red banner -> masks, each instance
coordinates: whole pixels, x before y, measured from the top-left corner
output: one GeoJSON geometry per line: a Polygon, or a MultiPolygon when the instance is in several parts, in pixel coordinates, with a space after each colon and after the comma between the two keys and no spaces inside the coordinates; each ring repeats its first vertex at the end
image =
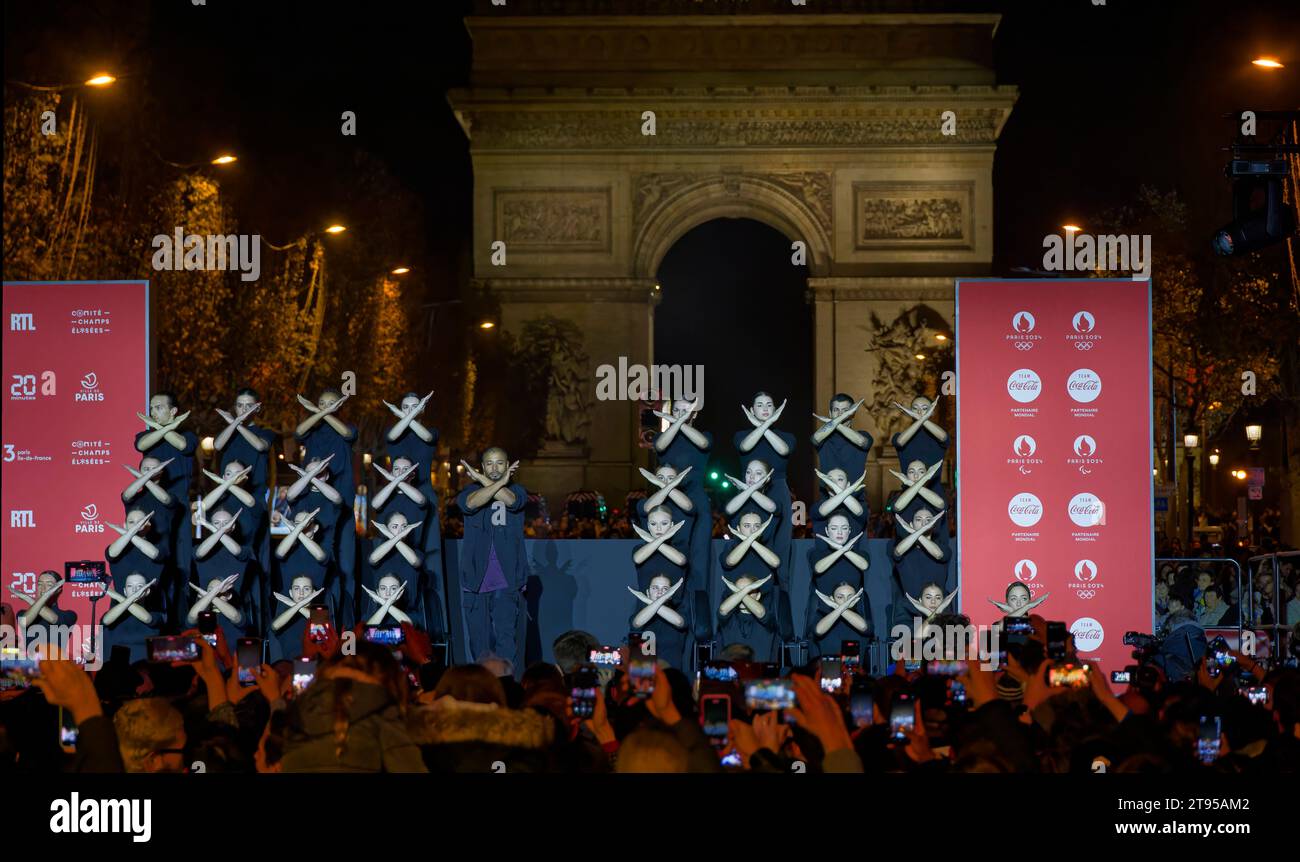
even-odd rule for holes
{"type": "Polygon", "coordinates": [[[1154,543],[1152,504],[1151,333],[1149,280],[967,280],[957,282],[957,330],[959,578],[962,610],[976,623],[993,623],[1004,614],[989,601],[1006,602],[1011,584],[1024,584],[1033,599],[1049,596],[1031,612],[1067,624],[1081,657],[1100,659],[1107,674],[1130,663],[1132,648],[1122,644],[1125,631],[1152,632],[1154,543]]]}
{"type": "MultiPolygon", "coordinates": [[[[20,614],[27,606],[9,590],[35,596],[37,578],[43,570],[54,570],[63,578],[65,561],[103,561],[105,549],[117,535],[106,524],[123,524],[124,514],[120,494],[133,478],[121,465],[138,466],[140,457],[134,448],[134,436],[144,427],[135,414],[148,410],[148,282],[24,282],[3,284],[3,379],[4,383],[2,491],[3,520],[0,553],[4,588],[0,599],[20,614]]],[[[58,607],[77,612],[79,626],[91,623],[90,586],[67,583],[58,596],[58,607]]],[[[101,600],[96,611],[101,616],[108,606],[101,600]]]]}

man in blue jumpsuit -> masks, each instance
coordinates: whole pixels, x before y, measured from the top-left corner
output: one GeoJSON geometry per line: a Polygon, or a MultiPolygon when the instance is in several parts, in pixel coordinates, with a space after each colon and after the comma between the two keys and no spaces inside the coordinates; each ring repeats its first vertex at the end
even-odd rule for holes
{"type": "Polygon", "coordinates": [[[473,483],[460,492],[456,500],[464,519],[464,533],[460,556],[461,596],[469,639],[469,657],[474,661],[487,652],[511,660],[518,672],[522,657],[522,591],[527,581],[528,567],[524,544],[524,513],[528,493],[522,485],[510,481],[518,467],[499,446],[484,452],[481,472],[466,462],[462,463],[473,483]]]}

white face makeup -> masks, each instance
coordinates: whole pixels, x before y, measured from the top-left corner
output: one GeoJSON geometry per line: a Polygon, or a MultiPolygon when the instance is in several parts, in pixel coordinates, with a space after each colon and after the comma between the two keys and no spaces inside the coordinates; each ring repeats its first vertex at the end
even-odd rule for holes
{"type": "Polygon", "coordinates": [[[143,576],[137,573],[131,573],[126,578],[124,584],[124,593],[127,598],[132,598],[142,592],[147,582],[143,576]]]}
{"type": "Polygon", "coordinates": [[[290,597],[296,602],[306,600],[314,591],[311,579],[304,576],[298,576],[293,579],[289,592],[290,597]]]}
{"type": "Polygon", "coordinates": [[[752,486],[761,482],[768,471],[767,465],[763,462],[759,460],[752,460],[746,467],[744,478],[747,485],[752,486]]]}
{"type": "Polygon", "coordinates": [[[163,395],[155,395],[150,399],[149,406],[149,414],[154,421],[164,424],[169,424],[175,419],[176,409],[167,396],[163,395]]]}
{"type": "Polygon", "coordinates": [[[420,399],[412,395],[408,395],[401,400],[400,408],[404,414],[410,415],[417,409],[420,403],[420,399]]]}
{"type": "Polygon", "coordinates": [[[158,459],[150,457],[146,457],[141,460],[139,468],[142,473],[157,468],[162,462],[158,459]]]}
{"type": "Polygon", "coordinates": [[[921,597],[921,601],[922,605],[932,612],[938,609],[943,600],[943,595],[942,590],[935,586],[930,586],[923,590],[921,597]]]}
{"type": "Polygon", "coordinates": [[[660,575],[654,577],[651,581],[647,590],[647,594],[652,601],[661,598],[666,595],[671,587],[671,581],[665,576],[660,575]]]}
{"type": "Polygon", "coordinates": [[[928,526],[933,519],[933,514],[926,509],[923,508],[916,511],[911,523],[914,529],[920,530],[928,526]]]}
{"type": "Polygon", "coordinates": [[[220,510],[213,515],[211,519],[211,523],[215,528],[219,529],[229,523],[233,518],[231,514],[223,510],[220,510]]]}
{"type": "Polygon", "coordinates": [[[376,592],[383,600],[387,601],[393,598],[397,593],[401,585],[401,581],[397,578],[391,575],[386,575],[379,580],[376,592]]]}
{"type": "Polygon", "coordinates": [[[908,464],[906,474],[909,481],[914,483],[920,481],[925,474],[926,470],[924,463],[918,460],[914,460],[908,464]]]}
{"type": "Polygon", "coordinates": [[[1022,585],[1015,585],[1009,592],[1007,599],[1007,604],[1014,610],[1020,609],[1029,603],[1030,599],[1030,593],[1028,589],[1022,585]]]}
{"type": "Polygon", "coordinates": [[[845,516],[837,515],[831,518],[827,524],[827,536],[837,543],[842,544],[848,540],[850,536],[850,525],[848,520],[845,516]]]}
{"type": "Polygon", "coordinates": [[[340,400],[339,396],[331,392],[325,392],[318,399],[317,406],[322,410],[327,409],[332,406],[340,400]]]}
{"type": "Polygon", "coordinates": [[[247,394],[237,395],[235,402],[235,412],[237,416],[241,417],[253,411],[257,404],[256,399],[251,395],[247,394]]]}
{"type": "Polygon", "coordinates": [[[748,513],[742,516],[737,526],[739,532],[742,537],[748,537],[760,531],[762,526],[763,520],[760,516],[754,513],[748,513]]]}
{"type": "Polygon", "coordinates": [[[837,604],[846,601],[855,594],[856,590],[846,583],[842,583],[834,589],[832,597],[837,604]]]}
{"type": "Polygon", "coordinates": [[[411,468],[412,463],[408,458],[400,457],[393,461],[393,468],[394,474],[400,474],[411,468]]]}
{"type": "Polygon", "coordinates": [[[58,578],[54,575],[47,573],[42,573],[37,580],[36,589],[38,597],[42,596],[54,588],[58,582],[58,578]]]}
{"type": "Polygon", "coordinates": [[[408,522],[406,517],[400,513],[395,513],[387,520],[386,525],[391,532],[395,533],[406,527],[408,522]]]}
{"type": "Polygon", "coordinates": [[[660,465],[655,472],[656,478],[661,482],[667,483],[672,481],[678,475],[678,471],[670,465],[660,465]]]}
{"type": "Polygon", "coordinates": [[[499,480],[505,473],[509,465],[507,453],[499,448],[494,448],[485,453],[482,465],[482,471],[493,482],[499,480]]]}
{"type": "Polygon", "coordinates": [[[238,461],[232,461],[227,466],[223,472],[223,479],[230,480],[237,476],[240,472],[244,470],[244,465],[238,461]]]}
{"type": "Polygon", "coordinates": [[[774,410],[775,406],[771,396],[764,394],[758,396],[753,402],[752,407],[752,411],[757,419],[764,421],[770,417],[774,410]]]}
{"type": "MultiPolygon", "coordinates": [[[[204,591],[211,591],[218,588],[222,583],[222,578],[213,578],[208,583],[204,591]]],[[[234,590],[218,594],[218,597],[227,600],[232,596],[234,590]]]]}
{"type": "Polygon", "coordinates": [[[135,527],[139,522],[145,518],[145,513],[139,510],[131,510],[126,517],[126,525],[128,529],[135,527]]]}
{"type": "Polygon", "coordinates": [[[852,407],[853,402],[841,400],[832,402],[830,409],[829,415],[831,419],[837,418],[852,407]]]}
{"type": "Polygon", "coordinates": [[[691,412],[691,402],[683,400],[677,400],[673,402],[672,412],[672,416],[676,419],[691,412]]]}
{"type": "Polygon", "coordinates": [[[848,485],[847,474],[841,469],[836,468],[829,471],[827,476],[838,490],[842,490],[848,485]]]}
{"type": "Polygon", "coordinates": [[[931,403],[929,399],[923,396],[918,396],[912,400],[912,408],[915,413],[922,413],[929,409],[931,403]]]}
{"type": "Polygon", "coordinates": [[[666,509],[658,508],[649,514],[648,523],[649,531],[652,536],[658,537],[664,535],[671,528],[672,522],[670,514],[666,509]]]}

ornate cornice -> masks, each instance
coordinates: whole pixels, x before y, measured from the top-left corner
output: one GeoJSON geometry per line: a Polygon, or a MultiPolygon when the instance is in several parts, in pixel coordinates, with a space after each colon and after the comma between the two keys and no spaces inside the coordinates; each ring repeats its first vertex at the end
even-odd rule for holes
{"type": "Polygon", "coordinates": [[[585,278],[476,278],[471,280],[472,289],[489,293],[492,297],[504,302],[524,303],[532,302],[612,302],[645,304],[657,301],[654,279],[598,277],[585,278]]]}
{"type": "Polygon", "coordinates": [[[810,301],[882,300],[954,301],[956,277],[816,277],[808,279],[808,297],[810,301]]]}
{"type": "Polygon", "coordinates": [[[475,151],[625,150],[635,152],[696,148],[799,147],[842,149],[858,147],[993,146],[1018,95],[1015,87],[961,86],[855,87],[773,87],[525,89],[453,91],[450,99],[475,151]],[[956,134],[944,135],[939,114],[952,109],[957,117],[956,134]],[[642,135],[642,112],[655,111],[656,135],[642,135]]]}

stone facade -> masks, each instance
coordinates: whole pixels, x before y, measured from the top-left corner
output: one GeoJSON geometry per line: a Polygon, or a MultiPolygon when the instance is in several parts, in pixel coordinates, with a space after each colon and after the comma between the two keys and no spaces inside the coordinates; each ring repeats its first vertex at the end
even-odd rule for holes
{"type": "MultiPolygon", "coordinates": [[[[806,244],[816,333],[815,390],[819,406],[841,389],[876,402],[873,313],[886,324],[908,308],[924,302],[951,326],[954,277],[986,275],[992,255],[992,160],[997,137],[1016,99],[1015,88],[993,85],[991,43],[998,16],[979,14],[806,14],[799,15],[485,16],[466,19],[474,44],[473,85],[448,96],[470,142],[474,171],[474,266],[476,285],[500,299],[503,327],[514,332],[531,317],[548,314],[576,321],[585,331],[593,392],[596,367],[626,355],[628,362],[653,363],[654,276],[667,251],[687,230],[717,217],[753,217],[806,244]],[[505,242],[507,266],[492,265],[492,244],[505,242]]],[[[636,405],[597,401],[584,460],[552,447],[527,466],[527,481],[556,505],[568,490],[598,488],[617,506],[628,489],[644,485],[635,468],[648,464],[648,452],[636,446],[636,405]]],[[[891,453],[882,442],[873,452],[870,493],[876,505],[889,490],[891,453]]],[[[876,403],[858,424],[876,434],[889,405],[876,403]]]]}

